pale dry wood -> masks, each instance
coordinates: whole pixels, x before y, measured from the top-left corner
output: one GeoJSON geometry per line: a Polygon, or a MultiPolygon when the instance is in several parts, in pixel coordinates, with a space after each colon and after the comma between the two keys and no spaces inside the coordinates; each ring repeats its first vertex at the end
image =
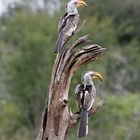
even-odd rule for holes
{"type": "MultiPolygon", "coordinates": [[[[36,140],[64,140],[66,136],[66,134],[69,128],[72,127],[72,123],[74,125],[73,121],[75,120],[75,124],[77,123],[79,118],[78,114],[73,115],[73,118],[72,116],[68,109],[68,96],[71,79],[74,73],[75,72],[82,66],[93,61],[103,54],[102,53],[106,50],[100,46],[96,44],[94,44],[88,39],[88,35],[87,35],[80,38],[68,47],[63,48],[60,54],[57,55],[55,60],[51,77],[51,81],[49,87],[47,100],[45,110],[43,115],[42,120],[40,131],[38,136],[36,140]]],[[[96,112],[96,111],[101,107],[99,103],[93,110],[92,114],[96,112]],[[94,109],[96,108],[97,110],[94,109]]]]}
{"type": "MultiPolygon", "coordinates": [[[[73,113],[70,111],[70,121],[69,128],[72,128],[79,122],[80,116],[79,112],[73,113]]],[[[101,107],[106,103],[102,100],[103,101],[100,101],[93,106],[89,112],[89,116],[93,115],[94,114],[98,111],[99,111],[101,107]]]]}
{"type": "MultiPolygon", "coordinates": [[[[87,35],[80,38],[73,44],[67,48],[63,48],[62,52],[61,53],[57,55],[54,65],[51,78],[48,94],[47,104],[42,119],[42,123],[39,134],[37,140],[64,140],[66,136],[66,133],[71,126],[75,124],[71,123],[75,120],[75,123],[77,123],[79,116],[75,114],[72,118],[71,114],[68,109],[68,96],[70,83],[74,72],[75,72],[82,66],[96,59],[106,50],[98,45],[94,44],[89,45],[89,41],[91,43],[88,39],[87,35]],[[83,45],[83,44],[86,46],[79,48],[79,46],[83,45]],[[70,119],[73,118],[75,119],[70,119]]],[[[99,109],[101,106],[98,105],[99,109]]],[[[94,112],[96,112],[95,109],[94,112]]]]}

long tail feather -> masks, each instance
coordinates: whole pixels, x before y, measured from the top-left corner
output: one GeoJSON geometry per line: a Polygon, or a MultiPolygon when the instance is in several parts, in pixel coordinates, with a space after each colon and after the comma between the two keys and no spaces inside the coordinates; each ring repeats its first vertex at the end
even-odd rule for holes
{"type": "Polygon", "coordinates": [[[79,128],[78,137],[85,137],[87,135],[88,131],[88,112],[82,109],[81,113],[80,114],[80,124],[79,128]]]}
{"type": "Polygon", "coordinates": [[[62,32],[60,32],[57,39],[54,51],[56,53],[60,52],[62,47],[63,47],[64,39],[64,33],[62,32]]]}

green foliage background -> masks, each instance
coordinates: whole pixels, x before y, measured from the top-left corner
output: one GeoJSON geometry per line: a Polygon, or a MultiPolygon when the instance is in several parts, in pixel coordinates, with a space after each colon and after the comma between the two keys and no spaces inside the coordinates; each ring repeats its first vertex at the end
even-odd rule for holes
{"type": "MultiPolygon", "coordinates": [[[[80,81],[80,77],[83,72],[87,70],[95,70],[101,72],[104,78],[103,82],[96,81],[95,84],[97,88],[97,100],[103,99],[108,103],[96,115],[90,118],[89,123],[89,135],[84,139],[89,140],[95,139],[96,140],[136,140],[140,139],[140,135],[139,131],[140,125],[140,94],[140,75],[139,77],[140,69],[140,9],[140,0],[124,0],[123,2],[120,0],[115,1],[113,0],[87,0],[88,8],[79,9],[81,17],[81,22],[86,18],[86,22],[80,33],[77,34],[76,37],[88,34],[91,40],[95,43],[107,48],[107,52],[95,62],[93,62],[86,66],[81,68],[74,76],[71,83],[69,104],[73,111],[77,111],[74,99],[74,88],[80,81]]],[[[46,10],[39,10],[35,12],[22,5],[18,5],[14,8],[9,8],[8,13],[0,17],[0,140],[25,140],[34,139],[37,135],[40,124],[41,115],[46,101],[47,91],[53,64],[55,59],[55,54],[53,53],[53,49],[57,36],[57,26],[60,15],[64,12],[64,1],[62,3],[62,8],[54,13],[54,15],[49,15],[46,10]]],[[[68,140],[73,139],[77,139],[76,134],[76,127],[68,132],[68,140]]]]}

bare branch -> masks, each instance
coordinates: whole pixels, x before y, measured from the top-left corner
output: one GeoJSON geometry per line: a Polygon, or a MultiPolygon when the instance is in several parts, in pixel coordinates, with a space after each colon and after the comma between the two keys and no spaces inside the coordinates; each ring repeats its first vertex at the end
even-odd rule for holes
{"type": "MultiPolygon", "coordinates": [[[[69,128],[71,128],[75,126],[79,121],[80,117],[80,112],[77,113],[77,112],[73,114],[70,110],[70,119],[69,128]]],[[[89,116],[93,115],[94,114],[101,109],[101,107],[106,103],[103,101],[98,102],[95,106],[91,107],[93,108],[89,111],[89,116]]]]}

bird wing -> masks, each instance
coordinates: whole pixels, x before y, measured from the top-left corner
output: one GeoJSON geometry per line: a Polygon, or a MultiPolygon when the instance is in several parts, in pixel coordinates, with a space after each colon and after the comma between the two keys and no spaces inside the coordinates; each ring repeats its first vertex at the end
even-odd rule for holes
{"type": "Polygon", "coordinates": [[[82,100],[83,96],[84,86],[83,84],[78,84],[75,89],[75,93],[76,97],[77,105],[81,111],[82,105],[82,100]]]}
{"type": "Polygon", "coordinates": [[[78,84],[75,89],[75,93],[76,95],[81,93],[82,91],[83,93],[84,86],[83,88],[83,84],[78,84]]]}
{"type": "Polygon", "coordinates": [[[60,19],[58,26],[58,32],[62,31],[68,24],[69,26],[69,23],[72,23],[74,19],[75,15],[76,14],[70,13],[71,14],[65,13],[60,19]]]}
{"type": "Polygon", "coordinates": [[[55,54],[56,53],[60,52],[62,48],[68,40],[72,35],[77,28],[79,17],[79,15],[77,14],[72,14],[74,13],[67,14],[67,13],[63,15],[62,18],[59,23],[58,28],[58,36],[54,50],[55,54]]]}
{"type": "Polygon", "coordinates": [[[58,36],[55,46],[54,51],[56,53],[60,52],[65,43],[66,43],[73,33],[77,27],[74,22],[75,21],[74,18],[75,14],[69,14],[71,15],[64,14],[61,20],[60,21],[59,25],[58,26],[58,33],[59,31],[58,36]]]}
{"type": "Polygon", "coordinates": [[[64,27],[65,21],[66,23],[66,18],[68,14],[69,13],[64,13],[66,14],[63,14],[60,18],[58,25],[58,32],[60,32],[64,27]]]}

